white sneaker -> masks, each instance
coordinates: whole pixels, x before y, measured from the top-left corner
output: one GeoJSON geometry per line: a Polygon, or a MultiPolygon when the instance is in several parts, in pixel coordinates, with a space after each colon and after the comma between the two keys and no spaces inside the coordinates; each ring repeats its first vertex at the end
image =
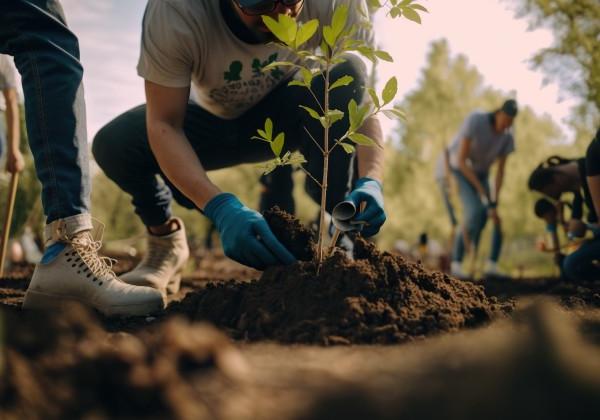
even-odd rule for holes
{"type": "Polygon", "coordinates": [[[102,243],[93,239],[89,230],[78,233],[65,242],[56,243],[49,248],[42,262],[36,267],[23,303],[24,309],[52,309],[68,301],[76,301],[96,309],[106,315],[144,315],[164,308],[163,296],[153,288],[131,286],[121,281],[112,271],[109,258],[97,255],[102,243]]]}
{"type": "Polygon", "coordinates": [[[487,277],[499,277],[503,276],[502,272],[500,271],[496,262],[489,260],[487,260],[485,266],[484,275],[487,277]]]}
{"type": "Polygon", "coordinates": [[[458,261],[452,261],[451,264],[450,272],[451,276],[455,277],[459,279],[466,279],[470,278],[470,276],[462,270],[462,263],[458,261]]]}
{"type": "Polygon", "coordinates": [[[139,264],[131,272],[121,275],[121,279],[126,282],[133,285],[140,285],[153,287],[165,295],[168,293],[176,293],[179,291],[181,279],[181,272],[189,256],[189,250],[184,225],[182,220],[178,218],[172,219],[179,225],[176,231],[164,236],[158,236],[150,234],[147,235],[148,245],[147,251],[145,256],[139,264]]]}

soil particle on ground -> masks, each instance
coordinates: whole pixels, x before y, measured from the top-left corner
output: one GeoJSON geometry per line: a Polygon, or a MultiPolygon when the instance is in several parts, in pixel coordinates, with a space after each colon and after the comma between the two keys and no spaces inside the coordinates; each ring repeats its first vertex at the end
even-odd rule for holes
{"type": "MultiPolygon", "coordinates": [[[[193,319],[210,321],[237,339],[258,340],[266,339],[289,343],[342,344],[369,343],[392,344],[446,331],[456,331],[462,328],[479,326],[511,309],[511,304],[499,304],[495,298],[488,298],[480,286],[458,280],[438,272],[428,272],[422,265],[411,263],[399,256],[377,251],[374,245],[361,238],[356,238],[353,261],[340,252],[336,252],[324,261],[318,273],[314,261],[301,261],[291,266],[269,268],[258,280],[250,282],[233,282],[210,284],[205,289],[188,295],[182,302],[172,305],[170,311],[185,314],[193,319]]],[[[296,242],[299,223],[286,215],[279,217],[276,211],[268,215],[269,223],[279,227],[275,230],[283,243],[296,242]]]]}
{"type": "Polygon", "coordinates": [[[194,381],[209,377],[214,381],[218,376],[236,381],[246,373],[247,365],[226,337],[212,327],[202,324],[193,325],[182,319],[173,319],[150,328],[137,335],[123,333],[111,334],[104,331],[93,313],[75,304],[45,317],[35,312],[5,311],[1,313],[7,326],[3,355],[6,362],[0,364],[6,370],[0,373],[0,417],[5,419],[90,418],[209,418],[209,409],[193,390],[194,381]]]}

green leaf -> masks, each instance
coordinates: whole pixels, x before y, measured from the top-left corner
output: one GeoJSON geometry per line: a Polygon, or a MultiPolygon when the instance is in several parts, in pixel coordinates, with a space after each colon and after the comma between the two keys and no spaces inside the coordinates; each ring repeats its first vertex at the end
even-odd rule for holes
{"type": "Polygon", "coordinates": [[[273,129],[273,123],[271,119],[269,118],[267,118],[265,122],[265,130],[264,130],[266,135],[264,136],[268,141],[272,141],[273,129]]]}
{"type": "Polygon", "coordinates": [[[340,35],[344,29],[346,25],[349,11],[348,5],[343,4],[335,9],[334,14],[332,20],[331,27],[336,40],[340,35]]]}
{"type": "Polygon", "coordinates": [[[335,109],[332,110],[330,110],[328,114],[330,121],[331,125],[332,124],[342,119],[343,119],[344,115],[346,115],[342,111],[335,109]]]}
{"type": "Polygon", "coordinates": [[[366,47],[358,47],[356,50],[363,56],[368,59],[373,63],[377,62],[376,61],[376,57],[372,48],[366,47]]]}
{"type": "Polygon", "coordinates": [[[313,74],[312,73],[308,68],[302,67],[301,66],[300,71],[304,81],[305,86],[309,87],[311,84],[313,78],[313,74]]]}
{"type": "Polygon", "coordinates": [[[271,148],[274,154],[278,157],[280,156],[284,143],[285,135],[283,132],[277,135],[273,142],[269,143],[271,144],[271,148]]]}
{"type": "Polygon", "coordinates": [[[288,86],[297,86],[308,87],[303,81],[295,80],[291,80],[288,84],[288,86]]]}
{"type": "Polygon", "coordinates": [[[416,23],[421,24],[421,20],[420,16],[416,11],[409,7],[402,8],[402,12],[405,18],[416,23]]]}
{"type": "Polygon", "coordinates": [[[315,110],[311,108],[306,106],[300,105],[301,109],[302,108],[309,113],[310,116],[315,119],[321,121],[321,116],[315,110]]]}
{"type": "Polygon", "coordinates": [[[329,26],[324,26],[323,29],[323,37],[325,41],[330,47],[334,47],[336,39],[335,33],[334,33],[333,29],[329,26]]]}
{"type": "Polygon", "coordinates": [[[270,143],[272,142],[270,142],[264,138],[262,137],[256,136],[252,136],[251,139],[259,140],[265,142],[270,143]]]}
{"type": "Polygon", "coordinates": [[[296,37],[295,44],[296,50],[300,47],[313,37],[317,30],[319,26],[319,21],[316,19],[314,19],[309,21],[304,24],[298,29],[296,37]]]}
{"type": "Polygon", "coordinates": [[[277,61],[270,63],[262,68],[262,72],[269,71],[278,67],[286,67],[284,66],[293,67],[298,67],[298,65],[294,63],[286,61],[277,61]]]}
{"type": "Polygon", "coordinates": [[[257,130],[257,131],[260,136],[264,139],[266,139],[267,135],[265,131],[260,129],[257,130]]]}
{"type": "Polygon", "coordinates": [[[382,111],[384,115],[388,118],[392,120],[406,120],[406,116],[404,112],[398,109],[387,109],[389,110],[384,110],[382,111]]]}
{"type": "Polygon", "coordinates": [[[378,109],[380,108],[380,102],[378,97],[374,89],[372,88],[368,88],[367,90],[375,107],[378,109]]]}
{"type": "Polygon", "coordinates": [[[394,61],[391,55],[385,51],[379,50],[375,51],[374,50],[374,55],[378,57],[380,59],[387,62],[392,62],[394,61]]]}
{"type": "Polygon", "coordinates": [[[338,87],[345,86],[346,86],[353,82],[354,78],[352,76],[346,75],[345,75],[336,80],[329,88],[329,92],[330,91],[338,87]]]}
{"type": "Polygon", "coordinates": [[[287,151],[282,159],[283,164],[295,166],[295,167],[307,162],[304,156],[300,152],[296,151],[290,153],[289,150],[288,153],[287,151]]]}
{"type": "Polygon", "coordinates": [[[341,142],[340,145],[344,150],[346,153],[350,154],[354,153],[356,149],[355,149],[354,145],[347,143],[341,142]]]}
{"type": "Polygon", "coordinates": [[[297,32],[298,24],[295,19],[289,16],[285,15],[280,15],[278,20],[273,19],[267,15],[263,15],[262,19],[265,25],[279,40],[288,45],[291,45],[294,40],[295,40],[297,32]]]}
{"type": "Polygon", "coordinates": [[[374,9],[378,9],[382,7],[382,6],[379,0],[368,0],[368,6],[374,9]]]}
{"type": "Polygon", "coordinates": [[[363,134],[359,133],[354,133],[350,135],[349,136],[350,139],[357,144],[364,146],[376,146],[377,144],[374,140],[367,136],[363,134]]]}
{"type": "Polygon", "coordinates": [[[389,12],[392,18],[395,18],[401,15],[401,10],[399,7],[395,6],[390,9],[390,12],[389,12]]]}
{"type": "Polygon", "coordinates": [[[393,78],[389,79],[384,88],[382,94],[382,100],[383,98],[384,105],[389,103],[393,100],[397,93],[398,88],[397,84],[397,80],[396,77],[391,77],[393,78]]]}
{"type": "Polygon", "coordinates": [[[413,9],[422,11],[428,13],[428,9],[427,9],[423,6],[419,4],[411,4],[411,8],[413,9]]]}

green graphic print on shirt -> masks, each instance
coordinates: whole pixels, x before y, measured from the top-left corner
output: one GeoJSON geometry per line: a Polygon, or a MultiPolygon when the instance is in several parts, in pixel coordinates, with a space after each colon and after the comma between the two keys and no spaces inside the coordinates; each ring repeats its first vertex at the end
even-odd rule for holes
{"type": "Polygon", "coordinates": [[[219,88],[214,89],[210,92],[210,96],[214,101],[218,102],[224,107],[232,111],[246,108],[260,99],[275,86],[278,85],[285,73],[277,68],[271,69],[268,73],[261,70],[266,66],[277,60],[278,54],[274,53],[263,61],[258,58],[254,58],[248,67],[252,69],[250,80],[244,80],[244,63],[238,60],[231,62],[228,69],[223,74],[225,85],[219,88]]]}

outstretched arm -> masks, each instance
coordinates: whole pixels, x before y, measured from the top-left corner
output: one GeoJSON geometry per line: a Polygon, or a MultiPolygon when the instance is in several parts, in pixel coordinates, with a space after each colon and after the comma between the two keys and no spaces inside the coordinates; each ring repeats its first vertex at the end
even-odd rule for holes
{"type": "Polygon", "coordinates": [[[150,146],[162,170],[172,183],[198,207],[203,209],[208,201],[220,193],[218,187],[212,183],[184,133],[183,124],[189,96],[189,87],[183,88],[176,88],[166,87],[147,81],[145,85],[147,104],[147,127],[150,146]]]}

